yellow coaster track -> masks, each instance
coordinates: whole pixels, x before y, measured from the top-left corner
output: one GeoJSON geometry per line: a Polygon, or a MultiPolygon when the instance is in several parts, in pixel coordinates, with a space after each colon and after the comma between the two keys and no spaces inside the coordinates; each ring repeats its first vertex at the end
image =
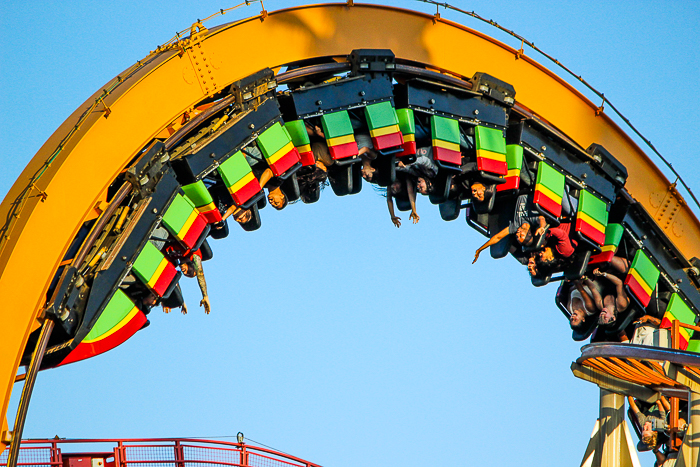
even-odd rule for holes
{"type": "MultiPolygon", "coordinates": [[[[585,151],[592,143],[601,145],[630,170],[624,189],[636,200],[685,259],[700,257],[700,222],[663,174],[648,157],[605,113],[562,79],[522,53],[474,30],[438,17],[400,9],[386,7],[336,4],[301,7],[271,12],[208,30],[200,24],[194,25],[190,36],[153,53],[109,83],[108,92],[97,91],[63,123],[32,159],[1,204],[0,213],[5,222],[0,250],[0,294],[5,298],[5,308],[13,311],[0,329],[0,384],[4,391],[0,419],[6,420],[9,399],[30,334],[41,326],[48,288],[70,245],[83,223],[101,216],[107,209],[107,191],[112,183],[152,140],[162,134],[176,119],[240,79],[266,67],[276,69],[285,64],[323,57],[338,57],[339,62],[354,49],[391,49],[399,60],[427,65],[447,80],[469,78],[482,71],[512,85],[517,91],[518,108],[585,151]]],[[[0,442],[10,442],[5,427],[0,442]]]]}

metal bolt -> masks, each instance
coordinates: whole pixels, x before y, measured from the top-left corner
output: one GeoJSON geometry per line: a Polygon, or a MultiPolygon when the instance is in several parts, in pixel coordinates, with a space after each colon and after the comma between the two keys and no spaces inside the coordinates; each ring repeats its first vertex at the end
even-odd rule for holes
{"type": "Polygon", "coordinates": [[[583,179],[587,178],[587,174],[585,173],[583,173],[582,176],[583,179]]]}
{"type": "Polygon", "coordinates": [[[157,214],[158,211],[157,208],[153,208],[152,212],[155,214],[157,214]]]}
{"type": "Polygon", "coordinates": [[[542,146],[541,149],[542,151],[546,151],[547,147],[546,149],[546,146],[542,146]]]}
{"type": "Polygon", "coordinates": [[[682,284],[682,279],[678,278],[680,279],[677,279],[676,283],[680,284],[681,282],[682,284]]]}
{"type": "Polygon", "coordinates": [[[479,110],[477,109],[475,109],[473,113],[475,114],[473,115],[477,115],[479,114],[479,110]]]}
{"type": "Polygon", "coordinates": [[[322,105],[322,101],[321,100],[317,100],[316,103],[316,105],[320,105],[318,106],[322,105]]]}
{"type": "Polygon", "coordinates": [[[255,129],[255,125],[252,123],[247,127],[252,130],[255,129]]]}
{"type": "Polygon", "coordinates": [[[214,158],[216,157],[215,153],[212,152],[210,155],[210,158],[214,158]]]}
{"type": "Polygon", "coordinates": [[[365,91],[360,91],[359,94],[359,96],[363,96],[365,95],[365,91]]]}
{"type": "Polygon", "coordinates": [[[647,240],[647,235],[644,235],[640,238],[643,240],[647,240]]]}
{"type": "Polygon", "coordinates": [[[124,262],[125,260],[126,262],[127,258],[126,256],[122,256],[121,258],[124,262]]]}
{"type": "Polygon", "coordinates": [[[432,99],[429,100],[429,104],[435,104],[435,99],[430,98],[432,99]]]}

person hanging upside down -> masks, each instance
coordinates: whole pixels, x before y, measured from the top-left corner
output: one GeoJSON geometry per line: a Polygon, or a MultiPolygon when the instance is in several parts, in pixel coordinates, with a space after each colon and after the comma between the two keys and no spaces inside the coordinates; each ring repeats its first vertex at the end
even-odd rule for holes
{"type": "MultiPolygon", "coordinates": [[[[174,244],[167,247],[165,253],[172,261],[179,261],[180,270],[184,276],[191,278],[196,277],[202,294],[202,299],[199,306],[203,306],[206,314],[210,314],[210,303],[208,295],[206,282],[202,265],[200,249],[193,252],[188,250],[184,251],[182,247],[178,244],[174,244]]],[[[182,313],[186,314],[187,310],[183,304],[182,313]]]]}
{"type": "Polygon", "coordinates": [[[587,319],[593,319],[592,316],[596,314],[597,311],[594,304],[590,288],[589,286],[584,286],[581,280],[575,280],[573,283],[575,288],[571,292],[567,308],[570,313],[570,325],[572,330],[576,330],[582,327],[587,319]]]}
{"type": "Polygon", "coordinates": [[[540,260],[546,264],[549,261],[559,258],[563,259],[571,257],[574,253],[578,243],[570,238],[570,223],[563,223],[558,226],[548,229],[545,235],[546,241],[546,245],[543,250],[543,254],[540,256],[540,260]]]}
{"type": "Polygon", "coordinates": [[[268,194],[267,198],[271,206],[277,210],[282,210],[288,205],[288,201],[285,194],[282,191],[280,187],[274,189],[268,190],[268,194]]]}
{"type": "MultiPolygon", "coordinates": [[[[182,302],[177,304],[169,303],[169,299],[163,299],[161,302],[162,309],[165,314],[170,313],[174,309],[180,307],[182,315],[186,315],[188,310],[185,302],[183,297],[182,302]]],[[[177,284],[173,293],[179,292],[179,295],[182,295],[181,289],[179,284],[177,284]]]]}
{"type": "MultiPolygon", "coordinates": [[[[662,444],[659,439],[659,432],[668,434],[670,430],[670,426],[667,422],[667,418],[671,408],[670,404],[666,398],[662,395],[656,402],[656,406],[654,411],[654,405],[646,414],[641,411],[632,397],[628,396],[627,400],[641,428],[641,440],[638,446],[638,450],[646,450],[651,449],[656,458],[655,466],[661,466],[666,460],[666,454],[660,451],[662,444]]],[[[684,431],[687,427],[687,423],[683,418],[679,418],[679,431],[684,431]]]]}
{"type": "Polygon", "coordinates": [[[493,236],[483,245],[476,250],[474,259],[472,264],[476,263],[481,252],[492,245],[494,245],[509,235],[514,235],[518,243],[522,244],[528,241],[532,234],[530,231],[532,226],[538,226],[535,231],[535,235],[542,235],[546,227],[546,222],[543,216],[534,210],[526,194],[519,196],[516,202],[514,217],[507,227],[493,236]]]}
{"type": "Polygon", "coordinates": [[[417,149],[416,159],[413,163],[405,164],[401,161],[396,169],[397,173],[405,173],[411,176],[411,179],[415,181],[416,191],[424,195],[428,195],[434,191],[432,180],[437,176],[438,168],[433,159],[432,152],[432,147],[422,147],[417,149]]]}
{"type": "Polygon", "coordinates": [[[608,325],[614,322],[619,314],[627,309],[631,302],[624,289],[623,281],[616,276],[610,273],[602,272],[596,268],[592,274],[609,282],[614,287],[615,293],[598,292],[598,288],[589,286],[591,290],[593,301],[596,307],[600,311],[599,320],[599,324],[604,325],[608,325]]]}
{"type": "Polygon", "coordinates": [[[415,189],[412,182],[408,177],[403,176],[397,178],[397,180],[390,186],[386,189],[387,204],[391,219],[394,224],[398,229],[401,225],[401,218],[395,215],[393,198],[399,196],[407,195],[411,208],[411,213],[409,217],[415,225],[420,219],[416,211],[415,196],[415,189]]]}

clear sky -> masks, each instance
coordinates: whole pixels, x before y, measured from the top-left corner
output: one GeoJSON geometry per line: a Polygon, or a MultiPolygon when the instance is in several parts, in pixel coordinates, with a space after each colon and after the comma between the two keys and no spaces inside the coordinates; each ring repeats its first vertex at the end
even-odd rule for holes
{"type": "MultiPolygon", "coordinates": [[[[446,224],[426,199],[419,199],[420,224],[393,228],[384,201],[368,185],[356,196],[336,198],[328,188],[317,205],[294,204],[281,212],[263,210],[263,228],[250,235],[235,227],[227,239],[212,243],[216,257],[205,266],[213,310],[207,317],[198,306],[196,281],[183,281],[190,314],[151,312],[151,326],[108,354],[38,375],[24,437],[222,437],[242,432],[251,439],[328,467],[455,465],[481,464],[558,466],[579,464],[598,413],[598,387],[574,378],[568,367],[580,354],[581,344],[571,341],[569,325],[552,300],[557,287],[531,288],[527,271],[512,259],[492,260],[487,255],[471,266],[474,251],[485,240],[460,219],[446,224]]],[[[453,0],[455,5],[492,19],[526,37],[590,81],[622,110],[700,193],[700,180],[697,175],[699,125],[700,2],[517,2],[501,0],[470,2],[453,0]]],[[[0,3],[0,139],[3,149],[0,191],[5,194],[31,157],[69,114],[105,83],[197,19],[236,3],[221,1],[140,1],[110,2],[41,2],[7,1],[0,3]]],[[[456,12],[442,12],[442,16],[484,31],[518,48],[508,37],[456,12]]],[[[226,22],[259,12],[258,4],[225,15],[226,22]]],[[[387,2],[431,13],[435,8],[418,2],[387,2]]],[[[268,11],[301,3],[267,0],[268,11]]],[[[19,385],[10,408],[15,411],[19,385]]]]}

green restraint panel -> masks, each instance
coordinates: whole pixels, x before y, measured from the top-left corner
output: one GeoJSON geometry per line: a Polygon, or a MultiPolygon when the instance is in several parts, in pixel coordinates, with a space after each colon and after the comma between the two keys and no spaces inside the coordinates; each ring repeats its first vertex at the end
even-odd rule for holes
{"type": "Polygon", "coordinates": [[[399,128],[403,136],[402,152],[396,154],[397,157],[408,156],[416,155],[417,148],[415,140],[415,123],[413,111],[412,109],[397,109],[396,111],[399,128]]]}
{"type": "Polygon", "coordinates": [[[544,162],[539,162],[534,197],[534,203],[548,213],[556,218],[560,217],[562,209],[561,203],[565,192],[565,179],[564,175],[551,166],[544,162]]]}
{"type": "Polygon", "coordinates": [[[327,140],[338,137],[350,135],[354,133],[348,112],[344,110],[343,111],[335,112],[322,115],[321,118],[322,125],[325,137],[327,140]]]}
{"type": "Polygon", "coordinates": [[[506,142],[503,130],[480,126],[475,127],[475,140],[478,170],[504,176],[508,173],[508,168],[506,160],[506,142]]]}
{"type": "MultiPolygon", "coordinates": [[[[694,325],[696,320],[696,315],[686,304],[678,293],[674,293],[672,296],[662,320],[661,325],[662,328],[671,329],[673,320],[677,320],[682,323],[694,325]]],[[[694,330],[681,327],[679,329],[679,335],[680,339],[679,346],[680,350],[687,350],[690,340],[694,333],[694,330]]]]}
{"type": "Polygon", "coordinates": [[[180,231],[185,225],[193,211],[196,209],[193,203],[179,194],[177,194],[163,217],[163,222],[169,229],[172,233],[179,233],[180,231]]]}
{"type": "Polygon", "coordinates": [[[603,245],[605,241],[606,229],[608,221],[608,204],[586,190],[582,190],[579,199],[578,209],[575,226],[575,230],[595,244],[599,246],[603,245]]]}
{"type": "Polygon", "coordinates": [[[644,252],[640,249],[636,253],[624,283],[625,283],[634,297],[645,307],[646,307],[651,299],[651,296],[656,285],[660,274],[659,271],[644,252]]]}
{"type": "Polygon", "coordinates": [[[335,160],[355,156],[358,154],[358,149],[355,141],[353,128],[347,110],[322,115],[321,120],[324,133],[331,157],[335,160]]]}
{"type": "Polygon", "coordinates": [[[410,134],[414,135],[416,131],[415,127],[415,123],[413,109],[409,109],[397,109],[396,111],[401,132],[405,135],[410,134]]]}
{"type": "Polygon", "coordinates": [[[434,115],[431,118],[431,124],[433,155],[433,159],[458,166],[462,165],[461,164],[460,137],[458,120],[440,116],[434,115]]]}
{"type": "Polygon", "coordinates": [[[386,127],[394,125],[398,125],[398,118],[393,106],[389,101],[385,101],[376,104],[372,104],[365,107],[365,114],[367,121],[370,130],[386,127]]]}
{"type": "Polygon", "coordinates": [[[507,173],[505,177],[506,181],[505,183],[496,186],[497,191],[515,190],[519,188],[520,182],[520,175],[523,163],[523,149],[520,145],[514,144],[506,145],[506,153],[507,173]]]}

